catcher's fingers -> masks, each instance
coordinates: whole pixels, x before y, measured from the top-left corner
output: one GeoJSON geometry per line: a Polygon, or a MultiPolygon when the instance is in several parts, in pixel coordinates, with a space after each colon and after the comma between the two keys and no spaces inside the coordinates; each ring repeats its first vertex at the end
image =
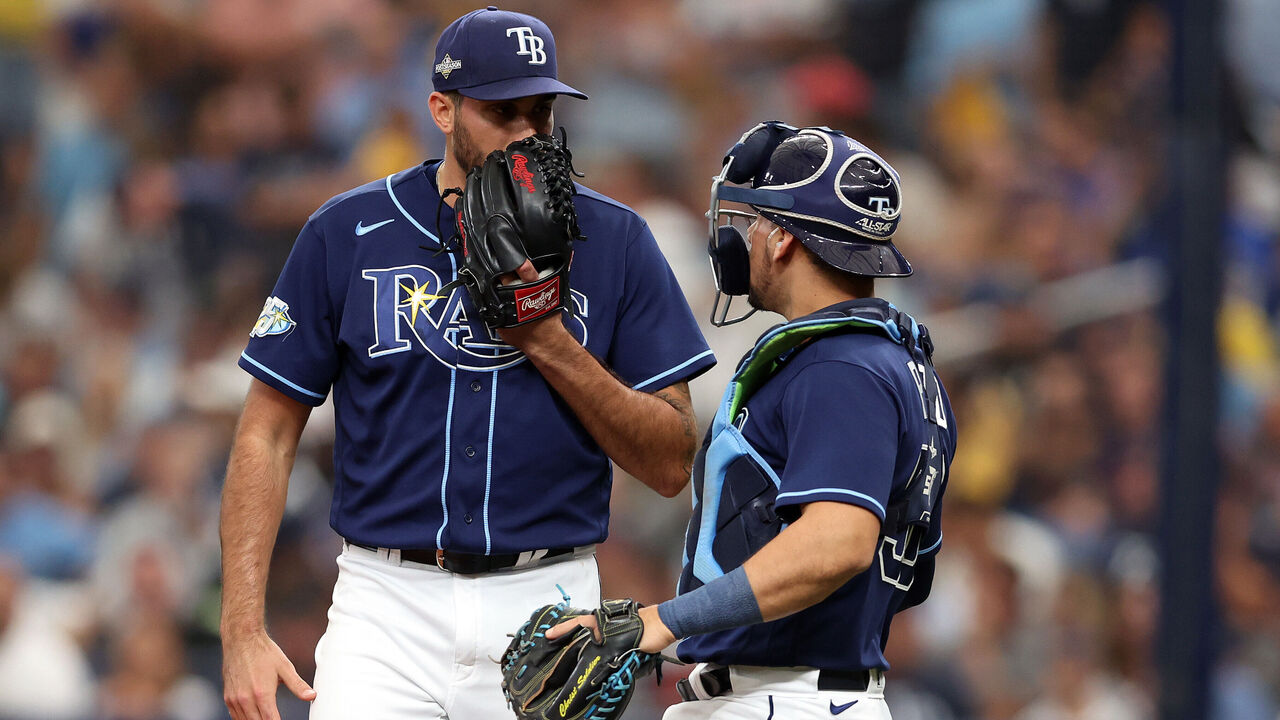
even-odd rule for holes
{"type": "Polygon", "coordinates": [[[595,616],[589,614],[574,617],[558,624],[547,631],[546,635],[549,640],[555,640],[567,635],[572,632],[579,626],[591,629],[597,642],[601,640],[595,616]]]}

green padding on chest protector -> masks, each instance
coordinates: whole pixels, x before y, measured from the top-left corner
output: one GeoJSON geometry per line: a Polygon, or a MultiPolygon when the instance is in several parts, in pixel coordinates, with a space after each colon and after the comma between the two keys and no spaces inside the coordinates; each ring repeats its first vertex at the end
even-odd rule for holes
{"type": "Polygon", "coordinates": [[[902,342],[887,329],[888,320],[879,321],[847,316],[840,318],[814,320],[793,325],[784,325],[764,336],[744,359],[731,382],[733,393],[729,408],[728,418],[734,418],[750,398],[761,387],[781,368],[784,356],[815,338],[832,333],[844,331],[867,331],[879,333],[895,342],[902,342]]]}

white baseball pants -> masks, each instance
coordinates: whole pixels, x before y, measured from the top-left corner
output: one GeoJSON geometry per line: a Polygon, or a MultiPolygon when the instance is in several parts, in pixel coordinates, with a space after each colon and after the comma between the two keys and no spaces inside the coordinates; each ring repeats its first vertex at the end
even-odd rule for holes
{"type": "Polygon", "coordinates": [[[502,693],[499,661],[513,634],[537,607],[562,601],[557,584],[564,588],[576,608],[597,608],[600,600],[598,568],[593,554],[525,569],[501,571],[477,576],[454,575],[432,566],[400,561],[396,551],[370,550],[348,545],[337,559],[339,570],[326,630],[316,649],[315,699],[309,716],[313,720],[350,720],[361,717],[382,720],[495,720],[512,717],[502,693]]]}
{"type": "Polygon", "coordinates": [[[892,720],[884,698],[884,676],[879,674],[868,690],[860,692],[840,691],[821,691],[817,689],[818,671],[813,669],[730,666],[731,693],[705,700],[687,701],[671,706],[663,716],[664,720],[892,720]]]}

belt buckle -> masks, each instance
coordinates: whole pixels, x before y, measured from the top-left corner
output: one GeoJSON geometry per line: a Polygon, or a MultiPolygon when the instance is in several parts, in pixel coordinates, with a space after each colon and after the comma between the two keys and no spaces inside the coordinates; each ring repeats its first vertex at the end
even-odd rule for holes
{"type": "Polygon", "coordinates": [[[445,550],[437,548],[435,556],[436,564],[441,570],[448,571],[448,569],[445,565],[445,550]]]}

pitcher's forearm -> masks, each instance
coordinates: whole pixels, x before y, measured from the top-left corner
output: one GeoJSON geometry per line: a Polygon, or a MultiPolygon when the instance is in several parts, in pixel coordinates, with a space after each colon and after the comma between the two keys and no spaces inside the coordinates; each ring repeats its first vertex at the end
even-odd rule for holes
{"type": "Polygon", "coordinates": [[[265,591],[271,555],[283,514],[294,450],[273,445],[270,441],[240,432],[234,445],[223,493],[220,522],[223,579],[221,624],[224,635],[235,635],[263,629],[265,621],[265,591]]]}
{"type": "Polygon", "coordinates": [[[672,498],[687,485],[697,444],[696,425],[686,383],[679,383],[652,394],[632,389],[616,377],[565,331],[552,336],[546,344],[529,344],[524,350],[544,377],[570,406],[580,421],[604,451],[622,468],[662,495],[672,498]]]}
{"type": "Polygon", "coordinates": [[[283,514],[289,478],[301,433],[312,409],[255,379],[251,384],[236,431],[223,492],[220,522],[223,582],[221,623],[224,639],[261,630],[265,624],[265,590],[271,554],[283,514]]]}

